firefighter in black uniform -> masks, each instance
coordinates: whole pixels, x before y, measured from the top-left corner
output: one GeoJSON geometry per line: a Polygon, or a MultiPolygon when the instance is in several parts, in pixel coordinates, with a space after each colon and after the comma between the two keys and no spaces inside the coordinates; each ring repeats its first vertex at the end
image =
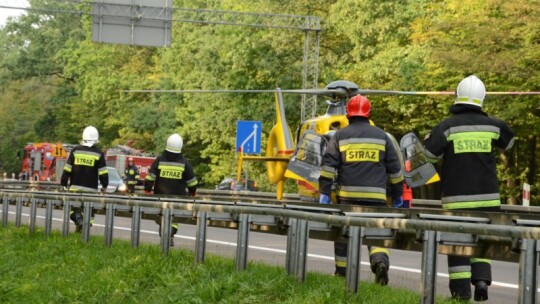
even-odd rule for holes
{"type": "MultiPolygon", "coordinates": [[[[347,116],[349,120],[348,126],[336,132],[330,140],[323,156],[321,173],[319,178],[320,204],[330,203],[330,194],[333,183],[337,185],[336,193],[340,204],[371,206],[386,206],[388,186],[394,207],[401,207],[403,203],[402,196],[404,179],[399,158],[394,146],[385,131],[370,124],[369,118],[371,110],[371,104],[366,97],[358,95],[351,98],[347,104],[347,116]]],[[[370,247],[370,263],[372,272],[376,274],[376,283],[383,285],[388,285],[388,272],[390,264],[387,248],[370,247]]],[[[336,267],[336,275],[346,276],[347,249],[348,245],[346,238],[339,238],[334,244],[336,267]]]]}
{"type": "MultiPolygon", "coordinates": [[[[500,209],[500,203],[499,184],[496,169],[496,157],[495,148],[505,151],[512,147],[514,140],[514,132],[503,121],[489,117],[482,109],[486,90],[481,80],[475,76],[469,76],[461,81],[456,91],[457,98],[454,105],[450,107],[451,116],[434,127],[431,133],[426,136],[425,143],[426,155],[433,163],[442,159],[442,190],[441,197],[443,209],[448,210],[467,210],[496,211],[500,209]]],[[[453,298],[467,300],[471,299],[471,284],[475,285],[474,301],[484,301],[488,299],[488,287],[492,281],[490,260],[474,257],[448,256],[449,287],[453,298]]]]}
{"type": "MultiPolygon", "coordinates": [[[[65,187],[69,187],[69,191],[80,192],[98,192],[98,179],[101,184],[101,190],[103,193],[109,184],[108,172],[103,152],[95,146],[99,141],[99,134],[96,128],[92,126],[89,126],[84,129],[81,144],[73,149],[70,153],[65,166],[61,179],[61,185],[65,187]]],[[[81,232],[83,219],[82,210],[79,208],[74,208],[70,214],[70,219],[76,224],[76,232],[81,232]]],[[[94,215],[91,213],[91,224],[93,221],[94,215]]]]}
{"type": "MultiPolygon", "coordinates": [[[[151,194],[152,188],[155,194],[160,194],[186,196],[187,195],[195,196],[198,182],[192,167],[190,163],[181,153],[183,141],[179,134],[173,134],[168,137],[165,151],[153,162],[149,171],[145,179],[145,194],[151,194]]],[[[174,236],[178,230],[178,224],[173,224],[171,228],[171,236],[170,245],[174,247],[174,236]]],[[[155,221],[161,225],[161,220],[155,221]]],[[[159,231],[161,232],[161,226],[159,231]]]]}
{"type": "Polygon", "coordinates": [[[129,157],[127,165],[124,172],[124,176],[126,180],[128,188],[128,193],[134,193],[135,191],[135,187],[137,184],[140,177],[138,169],[136,165],[134,165],[134,161],[133,157],[129,157]]]}

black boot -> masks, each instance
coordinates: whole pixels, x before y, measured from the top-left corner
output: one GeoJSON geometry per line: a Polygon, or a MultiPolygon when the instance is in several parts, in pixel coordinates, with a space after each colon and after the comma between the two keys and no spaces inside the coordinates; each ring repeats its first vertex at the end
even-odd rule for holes
{"type": "Polygon", "coordinates": [[[74,223],[76,227],[75,232],[79,233],[82,232],[83,221],[83,217],[82,213],[75,211],[70,216],[71,219],[74,223]]]}
{"type": "Polygon", "coordinates": [[[488,287],[486,282],[484,281],[479,281],[475,283],[474,300],[477,301],[484,301],[488,300],[488,287]]]}
{"type": "Polygon", "coordinates": [[[389,280],[388,275],[388,270],[387,266],[384,263],[380,262],[376,264],[375,273],[376,277],[375,280],[376,283],[381,285],[383,286],[388,285],[389,280]]]}

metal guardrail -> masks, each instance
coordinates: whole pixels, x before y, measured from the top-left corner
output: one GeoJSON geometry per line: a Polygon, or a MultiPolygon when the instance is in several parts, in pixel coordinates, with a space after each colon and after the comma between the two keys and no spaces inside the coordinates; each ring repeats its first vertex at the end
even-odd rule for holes
{"type": "MultiPolygon", "coordinates": [[[[164,255],[168,254],[170,237],[168,228],[172,222],[188,223],[197,225],[195,245],[195,263],[204,263],[206,244],[206,230],[208,226],[238,229],[236,261],[237,270],[245,270],[247,263],[248,235],[251,230],[287,235],[286,271],[302,282],[305,278],[307,255],[307,242],[310,237],[332,240],[341,234],[346,234],[349,238],[348,272],[346,288],[354,293],[358,291],[360,267],[360,248],[363,243],[381,244],[388,247],[422,251],[422,263],[421,303],[435,303],[436,264],[437,254],[444,246],[449,254],[472,255],[482,250],[484,257],[498,258],[497,248],[506,248],[505,253],[520,261],[519,303],[535,303],[536,295],[537,272],[540,232],[540,222],[535,220],[536,215],[526,219],[527,214],[495,213],[472,217],[468,214],[455,214],[425,209],[357,208],[359,206],[329,206],[301,203],[259,203],[236,201],[215,201],[207,199],[186,199],[157,196],[78,194],[53,191],[29,191],[25,189],[1,189],[0,194],[2,205],[2,225],[7,226],[9,205],[16,204],[15,226],[21,226],[22,205],[28,202],[30,209],[30,233],[35,233],[37,206],[45,206],[45,233],[50,234],[52,225],[52,211],[55,207],[63,209],[62,233],[66,237],[69,233],[70,222],[69,215],[71,207],[82,207],[85,215],[95,212],[105,214],[105,245],[110,246],[113,239],[114,216],[131,217],[131,247],[139,246],[140,222],[142,218],[156,219],[161,217],[161,250],[164,255]]],[[[90,235],[90,217],[83,216],[82,241],[88,242],[90,235]]]]}

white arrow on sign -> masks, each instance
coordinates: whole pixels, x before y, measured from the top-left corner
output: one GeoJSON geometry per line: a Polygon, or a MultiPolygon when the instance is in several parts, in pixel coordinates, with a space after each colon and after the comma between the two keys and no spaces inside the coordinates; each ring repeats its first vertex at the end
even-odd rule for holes
{"type": "Polygon", "coordinates": [[[253,142],[253,146],[254,148],[257,147],[257,131],[258,127],[257,124],[254,124],[253,126],[253,130],[246,138],[242,143],[241,146],[242,151],[244,151],[244,146],[252,137],[253,142]]]}

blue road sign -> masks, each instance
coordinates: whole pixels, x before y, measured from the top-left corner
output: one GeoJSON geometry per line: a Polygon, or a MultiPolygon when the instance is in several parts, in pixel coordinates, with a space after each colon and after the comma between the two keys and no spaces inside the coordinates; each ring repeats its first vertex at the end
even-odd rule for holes
{"type": "Polygon", "coordinates": [[[262,125],[262,121],[237,121],[236,151],[238,152],[241,151],[246,154],[261,154],[262,125]]]}

